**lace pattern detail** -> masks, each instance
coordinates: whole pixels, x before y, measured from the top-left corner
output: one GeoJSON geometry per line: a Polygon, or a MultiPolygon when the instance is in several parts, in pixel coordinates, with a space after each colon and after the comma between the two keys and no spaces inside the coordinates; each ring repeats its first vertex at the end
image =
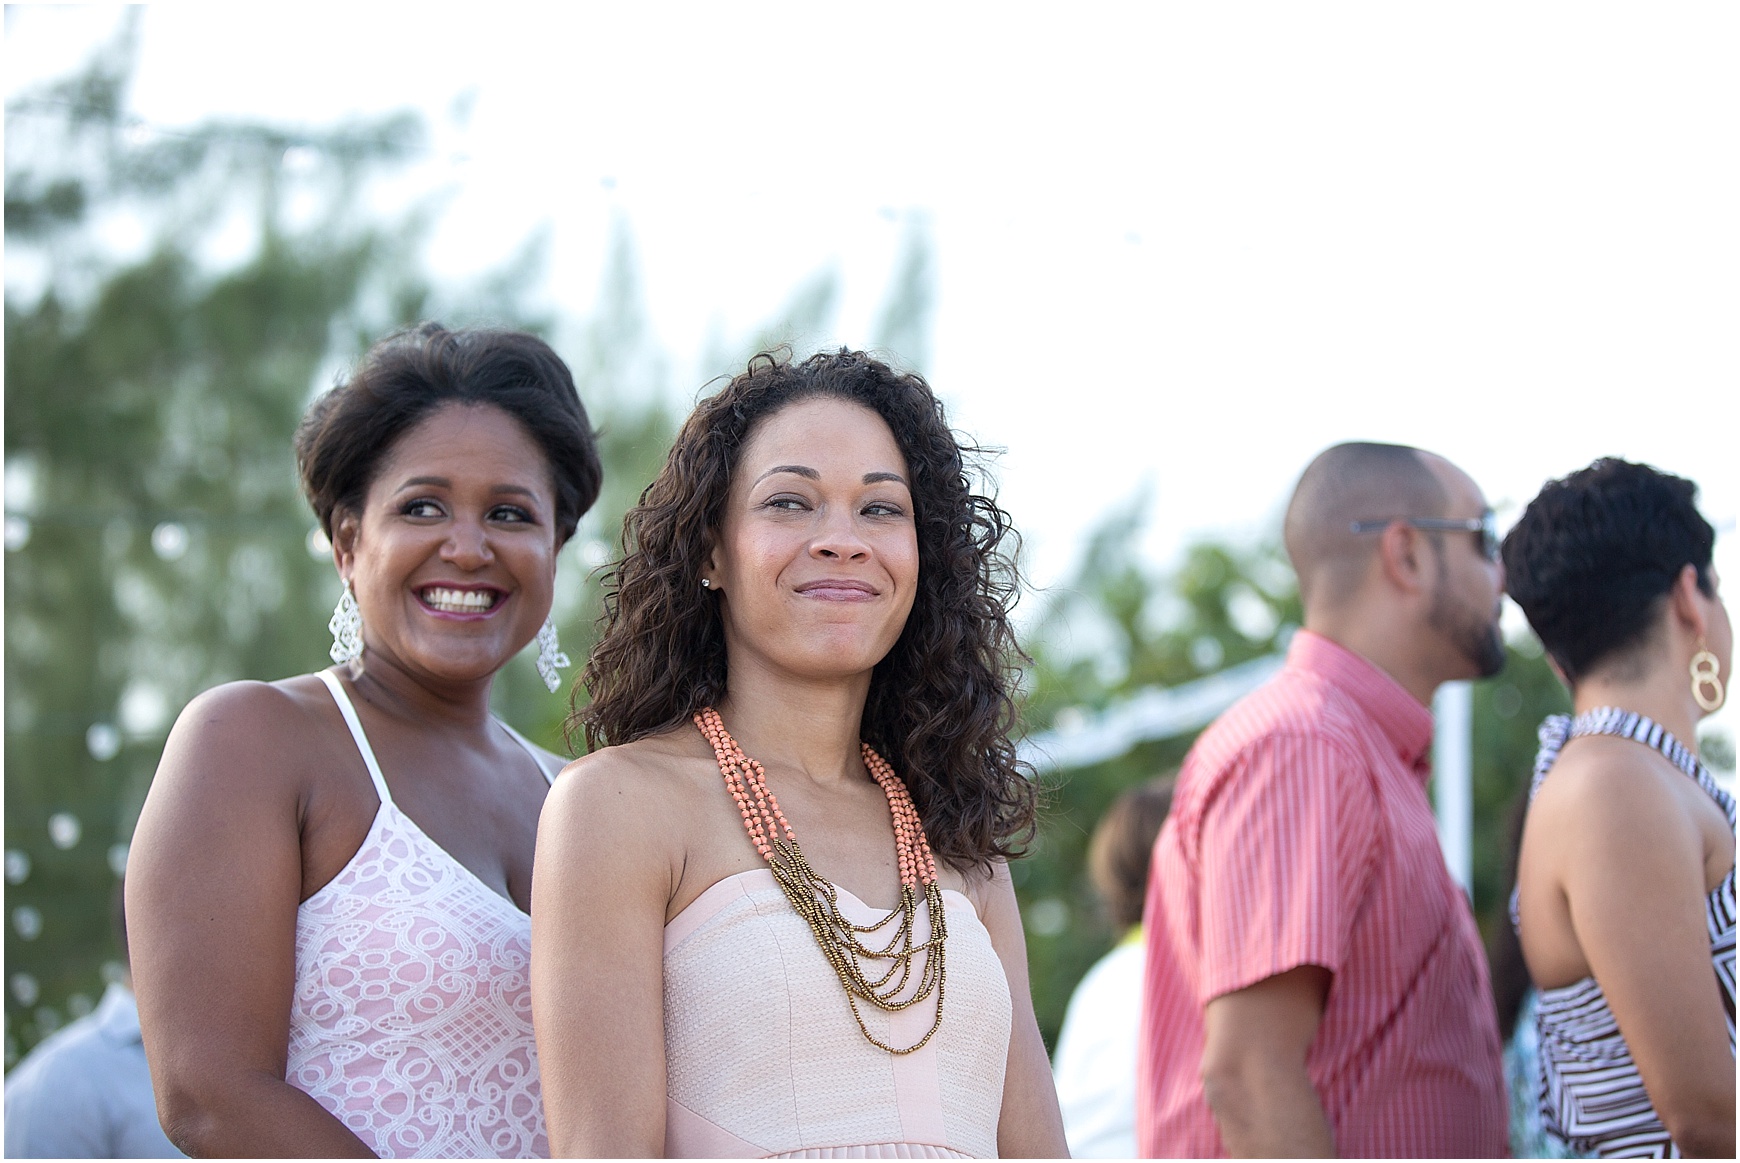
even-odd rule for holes
{"type": "Polygon", "coordinates": [[[808,1149],[769,1156],[776,1159],[969,1159],[973,1156],[944,1147],[923,1144],[888,1143],[846,1147],[808,1149]]]}
{"type": "Polygon", "coordinates": [[[529,995],[530,920],[441,850],[390,802],[382,804],[369,836],[345,870],[299,908],[287,1076],[383,1157],[547,1157],[529,995]]]}
{"type": "MultiPolygon", "coordinates": [[[[298,908],[294,980],[286,1079],[316,1100],[382,1157],[544,1157],[548,1155],[532,1026],[529,984],[530,918],[447,853],[397,807],[350,699],[338,677],[328,670],[318,675],[332,693],[381,800],[367,837],[342,871],[298,908]]],[[[549,779],[532,746],[501,723],[518,742],[549,779]]]]}

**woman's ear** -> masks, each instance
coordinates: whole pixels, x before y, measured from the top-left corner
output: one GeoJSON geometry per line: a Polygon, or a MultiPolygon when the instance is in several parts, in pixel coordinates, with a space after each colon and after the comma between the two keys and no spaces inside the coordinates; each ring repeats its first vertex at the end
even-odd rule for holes
{"type": "Polygon", "coordinates": [[[1695,565],[1688,563],[1681,569],[1669,592],[1670,617],[1685,630],[1693,640],[1702,639],[1708,631],[1706,605],[1709,600],[1699,585],[1699,571],[1695,565]]]}
{"type": "Polygon", "coordinates": [[[723,592],[721,573],[718,567],[716,557],[717,536],[715,530],[709,528],[704,535],[704,555],[701,565],[701,576],[698,584],[712,592],[723,592]]]}
{"type": "Polygon", "coordinates": [[[353,570],[356,544],[360,528],[360,521],[355,513],[347,510],[335,510],[333,528],[331,538],[334,563],[341,579],[349,584],[353,570]]]}

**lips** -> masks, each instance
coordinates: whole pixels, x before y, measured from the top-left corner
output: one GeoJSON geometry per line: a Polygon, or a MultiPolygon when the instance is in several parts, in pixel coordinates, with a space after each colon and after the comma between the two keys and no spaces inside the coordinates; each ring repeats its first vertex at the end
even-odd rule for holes
{"type": "Polygon", "coordinates": [[[485,616],[499,606],[506,596],[506,592],[491,586],[474,586],[447,584],[430,584],[415,591],[419,601],[427,608],[436,613],[453,616],[485,616]]]}
{"type": "Polygon", "coordinates": [[[798,593],[810,598],[835,601],[869,601],[879,596],[880,591],[869,583],[856,579],[828,578],[807,582],[796,587],[798,593]]]}

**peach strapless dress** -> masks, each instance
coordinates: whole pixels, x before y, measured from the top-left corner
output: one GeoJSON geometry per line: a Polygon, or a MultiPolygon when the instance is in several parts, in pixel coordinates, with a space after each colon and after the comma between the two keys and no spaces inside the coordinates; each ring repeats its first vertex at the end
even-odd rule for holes
{"type": "MultiPolygon", "coordinates": [[[[666,1157],[875,1158],[994,1157],[1013,1008],[1007,981],[989,936],[967,897],[951,889],[942,892],[947,923],[946,996],[941,1026],[926,1047],[910,1055],[895,1056],[868,1043],[849,1011],[846,993],[806,924],[793,910],[768,869],[756,869],[728,877],[711,887],[665,927],[663,966],[667,1076],[666,1157]]],[[[894,1013],[859,1004],[867,1027],[882,1041],[902,1048],[921,1038],[934,1018],[934,1000],[894,1013]]],[[[885,915],[840,888],[841,911],[856,924],[871,924],[885,915]]],[[[926,937],[929,923],[921,904],[917,935],[926,937]]]]}

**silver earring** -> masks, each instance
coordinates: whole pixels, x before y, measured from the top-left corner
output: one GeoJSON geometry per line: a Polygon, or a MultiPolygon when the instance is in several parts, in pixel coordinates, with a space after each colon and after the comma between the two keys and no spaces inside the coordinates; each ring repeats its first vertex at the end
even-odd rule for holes
{"type": "Polygon", "coordinates": [[[557,630],[552,617],[547,617],[537,636],[539,650],[535,666],[549,691],[554,694],[561,685],[560,670],[570,667],[572,661],[559,647],[557,630]]]}
{"type": "Polygon", "coordinates": [[[328,625],[329,630],[333,636],[333,643],[329,652],[333,662],[342,664],[353,660],[360,656],[363,650],[362,631],[362,618],[350,584],[347,580],[344,589],[328,625]]]}
{"type": "Polygon", "coordinates": [[[712,587],[710,579],[704,577],[700,579],[700,584],[704,589],[712,587]]]}

